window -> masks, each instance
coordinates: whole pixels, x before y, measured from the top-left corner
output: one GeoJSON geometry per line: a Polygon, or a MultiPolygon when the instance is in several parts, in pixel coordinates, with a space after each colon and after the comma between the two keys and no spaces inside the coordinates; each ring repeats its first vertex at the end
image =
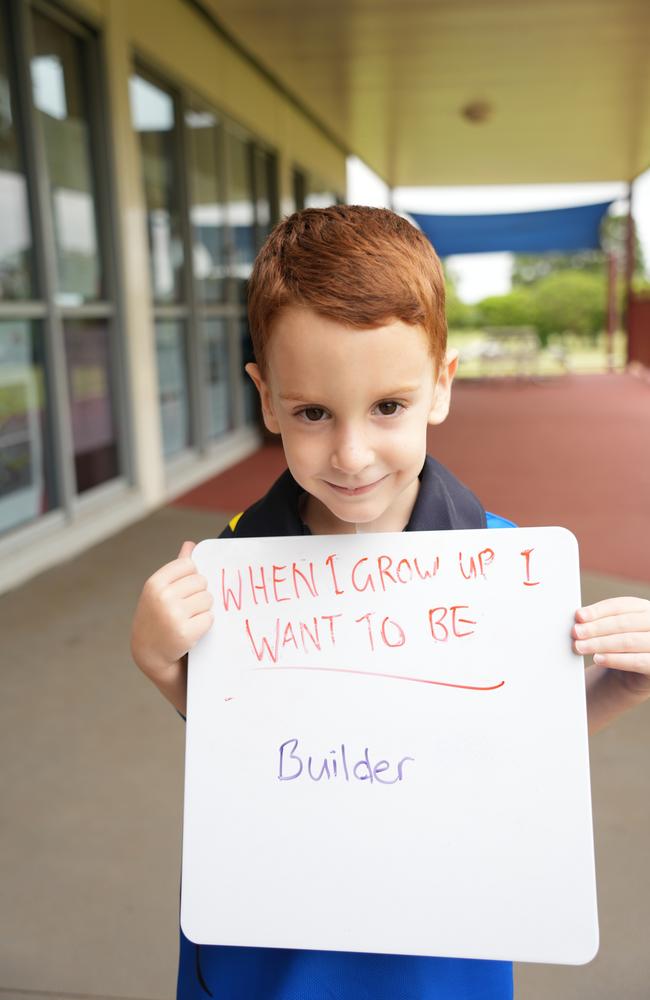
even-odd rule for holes
{"type": "Polygon", "coordinates": [[[190,441],[190,427],[189,394],[186,347],[185,323],[175,320],[158,319],[155,325],[160,410],[163,438],[163,448],[165,457],[171,456],[185,449],[190,441]]]}
{"type": "Polygon", "coordinates": [[[63,325],[68,393],[77,492],[82,493],[96,485],[114,478],[117,474],[118,462],[112,388],[113,374],[111,364],[108,326],[105,321],[91,318],[76,319],[68,318],[63,325]]]}
{"type": "Polygon", "coordinates": [[[299,169],[294,168],[292,175],[293,185],[293,195],[295,210],[300,211],[305,208],[307,185],[307,178],[305,173],[299,169]]]}
{"type": "Polygon", "coordinates": [[[299,168],[293,168],[293,194],[296,211],[306,208],[320,208],[327,207],[333,204],[340,204],[344,203],[344,198],[328,188],[326,184],[313,175],[299,168]]]}
{"type": "Polygon", "coordinates": [[[193,270],[198,302],[204,304],[224,302],[226,295],[225,205],[225,183],[223,173],[223,127],[216,115],[206,110],[202,110],[196,104],[186,110],[185,119],[189,139],[191,180],[190,185],[190,214],[193,270]]]}
{"type": "Polygon", "coordinates": [[[255,192],[256,238],[257,250],[261,247],[269,234],[278,216],[277,166],[275,157],[270,153],[256,146],[254,150],[254,174],[255,192]]]}
{"type": "Polygon", "coordinates": [[[33,17],[34,54],[31,59],[31,71],[34,107],[42,135],[47,171],[49,209],[52,217],[56,256],[56,302],[62,305],[78,305],[103,298],[104,284],[96,216],[93,168],[87,102],[88,85],[83,63],[84,41],[35,10],[33,17]]]}
{"type": "Polygon", "coordinates": [[[227,165],[229,182],[228,186],[227,215],[229,227],[229,254],[230,274],[235,286],[235,296],[238,301],[245,305],[247,281],[250,275],[257,250],[255,220],[255,195],[253,169],[252,148],[248,141],[236,132],[230,131],[227,134],[227,165]]]}
{"type": "Polygon", "coordinates": [[[60,507],[73,519],[78,496],[117,478],[121,469],[123,429],[118,425],[115,395],[118,368],[108,231],[103,231],[99,219],[109,219],[107,185],[100,197],[97,166],[105,160],[95,38],[84,26],[44,4],[11,4],[0,1],[0,202],[3,223],[0,235],[0,535],[60,507]]]}
{"type": "Polygon", "coordinates": [[[141,150],[149,243],[151,286],[155,303],[171,303],[183,301],[183,246],[181,228],[181,213],[177,140],[177,125],[175,101],[172,94],[140,75],[135,75],[130,82],[131,106],[134,126],[138,133],[141,150]]]}
{"type": "Polygon", "coordinates": [[[139,66],[131,80],[132,121],[139,137],[147,208],[158,365],[160,415],[165,459],[174,459],[191,449],[203,452],[227,433],[257,422],[257,412],[243,367],[251,351],[246,320],[246,290],[255,255],[277,218],[277,167],[275,155],[234,122],[195,96],[172,87],[139,66]]]}
{"type": "Polygon", "coordinates": [[[26,178],[24,174],[22,151],[16,125],[16,101],[12,69],[9,64],[7,46],[7,27],[3,11],[0,7],[0,209],[2,221],[0,232],[0,301],[32,299],[34,293],[31,221],[29,214],[26,178]]]}
{"type": "Polygon", "coordinates": [[[189,448],[194,439],[192,415],[190,409],[187,332],[188,328],[187,282],[183,234],[183,203],[178,100],[171,90],[139,71],[130,79],[130,92],[132,121],[139,138],[147,219],[151,288],[154,305],[160,415],[164,457],[169,458],[189,448]]]}
{"type": "Polygon", "coordinates": [[[58,505],[54,472],[49,399],[46,382],[42,323],[36,320],[2,319],[0,323],[0,534],[33,520],[58,505]]]}

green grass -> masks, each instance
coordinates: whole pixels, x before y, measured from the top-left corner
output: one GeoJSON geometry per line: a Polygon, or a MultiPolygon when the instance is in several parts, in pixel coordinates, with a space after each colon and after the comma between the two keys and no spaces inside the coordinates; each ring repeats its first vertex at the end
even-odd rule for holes
{"type": "MultiPolygon", "coordinates": [[[[458,378],[498,377],[524,375],[533,377],[556,376],[565,374],[602,373],[608,371],[607,340],[605,333],[599,334],[595,342],[588,338],[568,334],[551,338],[548,351],[540,349],[535,358],[526,364],[518,362],[514,356],[481,360],[471,356],[473,351],[491,339],[482,329],[469,330],[449,330],[449,346],[457,349],[461,356],[458,372],[458,378]],[[562,347],[566,353],[566,368],[554,354],[552,349],[562,347]]],[[[623,371],[626,363],[626,336],[620,331],[614,335],[613,371],[623,371]]],[[[516,350],[516,341],[503,348],[510,354],[516,350]]]]}

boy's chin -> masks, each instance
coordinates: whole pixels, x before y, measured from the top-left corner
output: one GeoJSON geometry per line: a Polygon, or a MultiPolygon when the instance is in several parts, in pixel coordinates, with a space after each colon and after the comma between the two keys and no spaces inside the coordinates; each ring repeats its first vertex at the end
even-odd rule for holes
{"type": "Polygon", "coordinates": [[[344,533],[386,531],[402,531],[408,522],[418,493],[419,480],[415,479],[403,489],[396,492],[392,489],[386,489],[386,483],[379,486],[376,493],[363,497],[349,497],[334,495],[330,491],[321,489],[319,483],[310,497],[308,505],[313,515],[313,521],[321,533],[324,528],[329,533],[344,533]]]}
{"type": "Polygon", "coordinates": [[[372,526],[383,513],[383,509],[378,509],[377,505],[337,503],[328,498],[328,503],[321,497],[311,493],[304,515],[311,526],[316,525],[319,533],[325,530],[329,533],[353,533],[357,531],[369,531],[373,530],[372,526]]]}
{"type": "Polygon", "coordinates": [[[352,525],[357,525],[370,524],[379,519],[386,512],[382,509],[378,509],[364,510],[360,509],[353,511],[346,509],[333,509],[329,508],[331,514],[343,522],[352,525]]]}
{"type": "Polygon", "coordinates": [[[383,505],[360,504],[350,505],[340,504],[325,504],[321,501],[333,523],[352,531],[374,531],[374,526],[389,513],[383,505]]]}

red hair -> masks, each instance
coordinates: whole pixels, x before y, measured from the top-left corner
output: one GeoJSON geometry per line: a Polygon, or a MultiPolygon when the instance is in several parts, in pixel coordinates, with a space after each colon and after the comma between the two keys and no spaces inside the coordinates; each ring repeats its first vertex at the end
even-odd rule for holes
{"type": "Polygon", "coordinates": [[[424,329],[429,341],[431,353],[437,366],[442,363],[446,349],[445,285],[440,261],[428,239],[408,221],[390,210],[358,206],[337,205],[322,209],[306,209],[285,219],[274,228],[257,256],[249,284],[249,324],[257,363],[263,376],[266,369],[266,349],[275,319],[283,308],[296,305],[310,308],[320,315],[353,328],[375,328],[396,319],[424,329]]]}

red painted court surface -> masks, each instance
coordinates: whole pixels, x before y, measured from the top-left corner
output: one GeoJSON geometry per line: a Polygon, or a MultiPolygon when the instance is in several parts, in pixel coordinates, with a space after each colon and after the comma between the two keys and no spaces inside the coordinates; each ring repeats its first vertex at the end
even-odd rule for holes
{"type": "MultiPolygon", "coordinates": [[[[563,525],[577,534],[583,569],[646,582],[650,580],[650,385],[629,375],[568,376],[544,381],[502,380],[456,383],[450,416],[444,424],[430,431],[429,451],[475,491],[487,508],[522,525],[563,525]]],[[[261,495],[285,466],[281,448],[271,445],[176,500],[174,505],[229,512],[240,511],[261,495]]]]}

